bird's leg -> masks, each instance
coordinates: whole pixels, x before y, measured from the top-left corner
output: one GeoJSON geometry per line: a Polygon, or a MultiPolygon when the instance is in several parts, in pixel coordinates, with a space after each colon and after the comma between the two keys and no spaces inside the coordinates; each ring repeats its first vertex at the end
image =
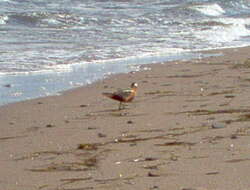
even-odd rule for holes
{"type": "Polygon", "coordinates": [[[119,106],[119,110],[125,109],[125,104],[122,102],[120,102],[119,106]]]}
{"type": "Polygon", "coordinates": [[[120,102],[119,106],[119,110],[123,109],[122,108],[122,102],[120,102]]]}

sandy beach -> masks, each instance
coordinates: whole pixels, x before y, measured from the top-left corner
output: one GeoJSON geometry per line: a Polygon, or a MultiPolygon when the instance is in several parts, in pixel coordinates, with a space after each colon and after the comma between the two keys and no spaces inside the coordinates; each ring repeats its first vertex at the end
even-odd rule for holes
{"type": "Polygon", "coordinates": [[[0,125],[1,129],[0,140],[0,190],[88,190],[92,189],[127,190],[131,189],[146,190],[246,190],[250,188],[250,170],[249,166],[250,160],[250,103],[249,99],[250,89],[250,47],[212,51],[208,52],[222,55],[208,58],[141,66],[150,68],[139,72],[115,75],[87,86],[68,91],[59,96],[46,97],[12,104],[0,107],[0,125]],[[102,96],[102,92],[111,92],[119,88],[127,88],[133,81],[138,83],[138,94],[134,101],[128,104],[126,109],[119,111],[117,102],[102,96]]]}

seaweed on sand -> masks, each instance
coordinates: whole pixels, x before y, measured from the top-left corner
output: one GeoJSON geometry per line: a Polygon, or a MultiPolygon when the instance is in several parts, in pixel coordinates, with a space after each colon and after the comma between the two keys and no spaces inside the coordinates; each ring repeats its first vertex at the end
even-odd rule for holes
{"type": "Polygon", "coordinates": [[[29,169],[28,170],[32,172],[51,172],[68,171],[84,171],[91,170],[92,168],[97,166],[98,161],[96,157],[94,156],[89,158],[82,160],[84,161],[78,162],[73,162],[65,163],[67,162],[57,163],[52,163],[49,165],[44,167],[29,169]]]}
{"type": "Polygon", "coordinates": [[[77,149],[91,151],[99,149],[98,148],[98,146],[102,145],[97,143],[91,143],[93,144],[89,143],[85,143],[87,144],[79,144],[77,148],[77,149]]]}
{"type": "Polygon", "coordinates": [[[139,137],[127,138],[117,138],[112,142],[115,143],[132,143],[144,141],[158,139],[163,139],[167,138],[168,134],[164,134],[166,135],[160,135],[151,137],[137,138],[139,137]]]}
{"type": "Polygon", "coordinates": [[[225,162],[230,163],[236,163],[244,161],[250,161],[250,158],[243,158],[241,159],[233,159],[225,161],[225,162]]]}
{"type": "Polygon", "coordinates": [[[215,110],[211,110],[199,109],[197,110],[191,111],[179,112],[181,113],[185,113],[195,115],[205,115],[220,114],[225,114],[240,113],[245,113],[249,112],[250,114],[250,109],[229,109],[215,110]]]}
{"type": "Polygon", "coordinates": [[[246,113],[248,114],[244,114],[240,115],[238,119],[235,119],[233,120],[234,119],[226,120],[225,119],[225,123],[229,124],[235,122],[246,122],[250,121],[250,113],[246,113]]]}
{"type": "Polygon", "coordinates": [[[231,90],[223,90],[225,91],[217,92],[213,92],[207,95],[210,96],[223,95],[227,94],[231,94],[235,91],[231,90]]]}
{"type": "Polygon", "coordinates": [[[250,58],[247,59],[243,62],[245,63],[239,64],[237,64],[232,67],[235,69],[246,68],[250,68],[250,58]]]}
{"type": "Polygon", "coordinates": [[[38,158],[40,157],[52,155],[56,156],[65,154],[69,154],[72,152],[70,151],[37,151],[39,152],[34,152],[29,154],[25,156],[20,157],[13,159],[16,161],[30,159],[38,158]]]}
{"type": "Polygon", "coordinates": [[[146,95],[166,95],[171,94],[171,95],[175,92],[171,91],[161,90],[157,90],[155,91],[151,91],[143,93],[146,95]]]}
{"type": "Polygon", "coordinates": [[[187,142],[181,141],[175,141],[171,142],[167,142],[162,144],[155,144],[155,146],[192,146],[196,144],[196,143],[187,142]]]}
{"type": "Polygon", "coordinates": [[[64,182],[63,185],[69,184],[81,181],[85,181],[90,180],[93,178],[91,177],[87,177],[83,178],[73,178],[61,179],[60,181],[64,182]]]}
{"type": "Polygon", "coordinates": [[[0,141],[11,140],[9,139],[23,138],[28,136],[7,136],[5,137],[0,137],[0,141]]]}

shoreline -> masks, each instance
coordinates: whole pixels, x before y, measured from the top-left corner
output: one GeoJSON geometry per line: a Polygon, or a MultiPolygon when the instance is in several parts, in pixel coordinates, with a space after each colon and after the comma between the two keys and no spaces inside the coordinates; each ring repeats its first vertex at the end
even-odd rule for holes
{"type": "Polygon", "coordinates": [[[178,53],[171,55],[164,56],[162,55],[157,55],[145,57],[133,57],[126,59],[111,60],[106,62],[100,63],[87,63],[71,65],[68,69],[58,73],[50,71],[46,73],[11,75],[4,75],[0,76],[0,91],[2,91],[1,98],[0,106],[5,105],[12,103],[50,96],[59,95],[68,90],[69,90],[91,84],[97,81],[102,80],[116,74],[126,73],[139,71],[139,67],[150,64],[169,62],[181,60],[186,60],[193,59],[200,56],[201,53],[189,52],[183,52],[182,54],[178,53]]]}
{"type": "Polygon", "coordinates": [[[247,189],[250,185],[248,178],[250,171],[247,166],[249,159],[249,138],[250,132],[249,123],[250,105],[249,100],[250,85],[249,81],[250,63],[250,47],[238,48],[208,51],[208,53],[221,53],[225,55],[185,61],[175,61],[162,64],[147,64],[140,67],[150,67],[150,70],[114,75],[86,86],[63,92],[62,95],[45,97],[0,106],[1,137],[0,135],[1,157],[0,186],[5,189],[56,190],[93,189],[165,189],[182,190],[186,188],[192,188],[198,190],[224,190],[247,189]],[[127,87],[133,82],[139,83],[138,96],[125,110],[117,111],[118,103],[104,97],[100,93],[113,91],[117,88],[127,87]]]}
{"type": "Polygon", "coordinates": [[[94,63],[89,65],[83,64],[79,64],[73,65],[71,69],[58,73],[50,71],[44,73],[30,74],[4,75],[0,76],[2,79],[0,82],[0,91],[2,91],[1,98],[0,106],[6,105],[19,102],[24,101],[51,96],[55,96],[63,94],[66,91],[85,86],[104,79],[114,75],[140,71],[138,67],[147,67],[144,65],[151,65],[169,62],[180,61],[185,61],[195,59],[202,57],[206,57],[213,56],[208,52],[223,50],[229,48],[223,48],[221,49],[217,49],[185,52],[173,55],[163,56],[164,55],[158,56],[157,55],[143,58],[133,58],[126,60],[115,60],[110,62],[104,63],[94,63]],[[101,67],[103,68],[97,72],[97,67],[101,67]],[[91,73],[93,69],[97,73],[91,73]]]}

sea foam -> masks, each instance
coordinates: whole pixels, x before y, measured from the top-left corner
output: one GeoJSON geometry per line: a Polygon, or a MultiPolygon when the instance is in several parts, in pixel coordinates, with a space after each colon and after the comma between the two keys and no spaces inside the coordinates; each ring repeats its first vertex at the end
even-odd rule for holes
{"type": "Polygon", "coordinates": [[[204,41],[208,41],[211,44],[217,45],[220,44],[234,41],[239,39],[242,37],[248,36],[250,35],[250,31],[247,27],[248,24],[250,24],[250,19],[234,18],[221,18],[216,20],[216,21],[224,24],[212,26],[211,27],[210,29],[197,31],[194,32],[196,37],[204,41]]]}
{"type": "Polygon", "coordinates": [[[203,5],[196,5],[190,8],[196,10],[200,12],[205,15],[210,16],[219,16],[224,14],[225,12],[221,6],[217,4],[207,4],[203,5]]]}
{"type": "Polygon", "coordinates": [[[9,19],[8,16],[4,16],[6,15],[2,16],[0,14],[0,26],[2,24],[6,24],[6,23],[8,20],[9,19]]]}

